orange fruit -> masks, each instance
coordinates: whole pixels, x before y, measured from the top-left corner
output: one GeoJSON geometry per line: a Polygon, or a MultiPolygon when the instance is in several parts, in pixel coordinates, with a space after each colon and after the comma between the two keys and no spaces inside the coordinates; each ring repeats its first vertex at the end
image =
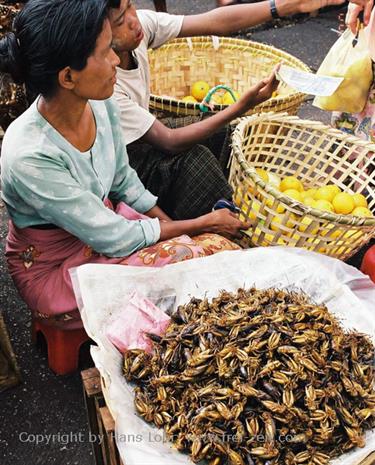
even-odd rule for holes
{"type": "MultiPolygon", "coordinates": [[[[313,221],[313,220],[307,217],[303,217],[301,221],[298,229],[302,232],[305,232],[309,226],[310,226],[313,221]]],[[[311,231],[308,231],[312,234],[317,234],[319,228],[318,227],[314,227],[311,231]]]]}
{"type": "Polygon", "coordinates": [[[305,191],[305,197],[313,197],[311,198],[315,199],[315,195],[317,191],[317,189],[315,188],[310,188],[305,191]]]}
{"type": "Polygon", "coordinates": [[[336,213],[341,214],[348,214],[352,212],[355,207],[354,201],[351,195],[347,193],[341,192],[334,197],[332,203],[334,209],[336,213]]]}
{"type": "Polygon", "coordinates": [[[341,192],[342,192],[340,188],[337,185],[333,184],[329,184],[326,186],[325,187],[331,190],[334,194],[335,195],[341,192]]]}
{"type": "Polygon", "coordinates": [[[294,189],[288,189],[283,191],[283,193],[289,197],[297,201],[302,202],[302,198],[301,194],[298,190],[294,189]]]}
{"type": "Polygon", "coordinates": [[[347,238],[351,240],[355,241],[361,238],[361,237],[363,233],[360,231],[353,230],[349,230],[344,234],[344,238],[347,238]]]}
{"type": "Polygon", "coordinates": [[[302,192],[304,190],[303,185],[296,177],[292,176],[288,176],[283,179],[280,184],[280,190],[283,192],[287,190],[292,189],[302,192]]]}
{"type": "Polygon", "coordinates": [[[261,179],[266,183],[268,183],[269,179],[269,177],[267,173],[264,169],[258,168],[256,168],[256,172],[261,179]]]}
{"type": "MultiPolygon", "coordinates": [[[[279,227],[283,222],[284,221],[284,217],[283,215],[281,216],[275,216],[272,220],[270,224],[270,226],[273,231],[277,231],[281,230],[283,234],[288,234],[287,232],[279,227]]],[[[289,217],[288,221],[286,222],[285,227],[289,228],[293,228],[294,227],[294,223],[291,221],[292,217],[289,217]]]]}
{"type": "Polygon", "coordinates": [[[357,194],[353,194],[352,196],[354,203],[355,207],[361,207],[368,208],[368,204],[366,198],[363,194],[359,194],[359,193],[357,194]]]}
{"type": "Polygon", "coordinates": [[[186,103],[198,103],[198,101],[192,96],[186,96],[182,98],[182,101],[186,103]]]}
{"type": "Polygon", "coordinates": [[[368,208],[364,207],[356,207],[351,213],[351,215],[362,217],[369,217],[369,218],[373,217],[373,215],[371,211],[368,208]]]}
{"type": "Polygon", "coordinates": [[[233,91],[233,93],[235,96],[236,100],[233,99],[232,95],[228,92],[225,93],[222,99],[223,106],[224,105],[230,105],[239,100],[240,96],[239,92],[233,91]]]}
{"type": "Polygon", "coordinates": [[[334,212],[334,208],[331,203],[326,200],[320,199],[322,200],[317,200],[316,199],[314,208],[325,211],[334,212]]]}
{"type": "Polygon", "coordinates": [[[336,194],[335,193],[332,188],[331,188],[327,186],[322,186],[324,187],[320,187],[317,191],[314,198],[317,200],[326,200],[331,203],[336,194]]]}
{"type": "Polygon", "coordinates": [[[261,206],[261,204],[256,202],[253,202],[251,206],[251,208],[249,214],[249,218],[253,220],[256,220],[261,206]]]}
{"type": "Polygon", "coordinates": [[[235,192],[234,199],[234,203],[238,206],[239,206],[244,202],[248,203],[249,202],[249,198],[247,194],[242,187],[238,187],[236,191],[235,192]]]}
{"type": "Polygon", "coordinates": [[[209,91],[210,87],[208,83],[204,81],[198,81],[193,84],[193,85],[191,89],[191,94],[198,102],[202,101],[209,91]]]}
{"type": "Polygon", "coordinates": [[[315,206],[316,201],[311,197],[306,197],[303,199],[303,203],[307,206],[314,208],[315,206]]]}
{"type": "Polygon", "coordinates": [[[214,94],[213,94],[211,98],[210,103],[212,103],[216,105],[221,105],[222,103],[222,96],[220,94],[216,93],[214,94]]]}

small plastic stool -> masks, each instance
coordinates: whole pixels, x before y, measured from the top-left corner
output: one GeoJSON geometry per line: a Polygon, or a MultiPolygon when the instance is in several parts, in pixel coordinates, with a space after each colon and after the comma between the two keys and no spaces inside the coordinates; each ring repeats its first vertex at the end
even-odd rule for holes
{"type": "Polygon", "coordinates": [[[58,375],[63,375],[71,373],[78,369],[79,353],[81,345],[89,339],[89,337],[83,328],[68,330],[64,330],[51,326],[45,324],[41,321],[33,318],[32,323],[32,339],[35,344],[37,341],[37,334],[38,332],[42,333],[47,343],[48,359],[48,365],[53,372],[58,375]]]}
{"type": "Polygon", "coordinates": [[[362,261],[361,267],[361,271],[369,276],[371,280],[375,283],[375,245],[372,245],[366,252],[362,261]]]}

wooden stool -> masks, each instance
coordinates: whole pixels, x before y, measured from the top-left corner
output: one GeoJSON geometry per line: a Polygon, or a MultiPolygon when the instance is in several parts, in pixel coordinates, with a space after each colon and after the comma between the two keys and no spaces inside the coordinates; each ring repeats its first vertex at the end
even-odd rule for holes
{"type": "Polygon", "coordinates": [[[95,368],[82,371],[81,375],[83,383],[83,391],[85,403],[89,424],[90,436],[96,465],[123,465],[115,440],[115,422],[106,404],[102,393],[100,375],[99,371],[95,368]]]}
{"type": "Polygon", "coordinates": [[[79,352],[81,345],[89,339],[89,338],[84,328],[69,330],[64,330],[44,324],[42,321],[33,319],[32,322],[32,339],[35,344],[37,341],[37,333],[42,333],[47,343],[48,359],[48,365],[55,374],[59,375],[63,375],[71,373],[77,370],[79,358],[79,352]]]}

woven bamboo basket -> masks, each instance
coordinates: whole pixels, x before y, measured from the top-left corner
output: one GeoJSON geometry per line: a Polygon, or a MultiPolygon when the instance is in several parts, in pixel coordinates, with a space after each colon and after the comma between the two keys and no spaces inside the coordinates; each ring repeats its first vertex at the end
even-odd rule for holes
{"type": "MultiPolygon", "coordinates": [[[[202,114],[197,103],[186,103],[181,100],[184,96],[190,95],[193,83],[203,79],[212,87],[219,85],[227,85],[242,94],[252,86],[262,79],[270,75],[275,65],[282,61],[287,65],[303,71],[310,71],[308,67],[301,61],[289,54],[270,46],[250,41],[231,38],[201,37],[175,39],[157,49],[149,51],[151,83],[150,109],[160,116],[173,116],[197,115],[202,114]]],[[[279,95],[259,105],[247,113],[249,115],[254,113],[272,111],[285,111],[291,114],[296,114],[305,97],[302,93],[295,92],[284,84],[280,84],[278,91],[279,95]]],[[[224,109],[227,105],[215,105],[214,112],[224,109]]]]}
{"type": "Polygon", "coordinates": [[[230,183],[234,190],[234,200],[241,210],[241,218],[250,221],[252,226],[243,236],[240,244],[246,247],[253,246],[272,246],[277,245],[301,247],[344,260],[349,258],[375,235],[375,218],[367,218],[348,215],[341,215],[309,207],[285,195],[269,183],[265,183],[257,173],[255,168],[262,168],[283,178],[287,176],[295,176],[303,182],[305,189],[316,188],[329,184],[334,184],[347,193],[361,193],[366,197],[370,211],[375,212],[375,145],[327,126],[319,122],[303,120],[285,113],[281,114],[267,113],[241,119],[233,134],[232,161],[230,173],[230,183]]]}

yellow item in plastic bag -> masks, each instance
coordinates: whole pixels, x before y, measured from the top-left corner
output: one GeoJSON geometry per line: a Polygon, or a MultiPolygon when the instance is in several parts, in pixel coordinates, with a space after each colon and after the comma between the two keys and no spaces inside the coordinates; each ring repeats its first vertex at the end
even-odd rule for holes
{"type": "Polygon", "coordinates": [[[372,71],[372,64],[368,49],[366,37],[363,29],[359,29],[357,42],[351,31],[347,29],[331,48],[316,74],[335,77],[343,77],[344,80],[333,95],[326,97],[315,97],[313,105],[324,110],[333,111],[342,111],[350,113],[358,113],[362,111],[366,103],[370,86],[373,78],[372,71]]]}

